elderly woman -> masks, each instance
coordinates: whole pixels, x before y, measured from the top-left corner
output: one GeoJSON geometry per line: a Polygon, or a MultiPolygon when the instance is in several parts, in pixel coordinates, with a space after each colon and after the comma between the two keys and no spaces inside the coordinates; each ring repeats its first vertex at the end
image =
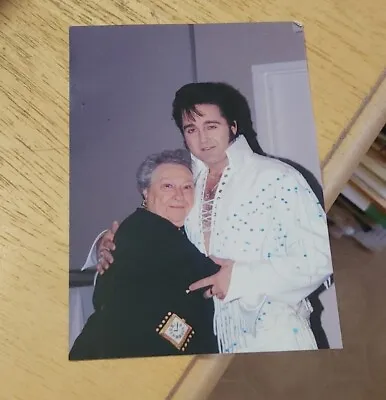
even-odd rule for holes
{"type": "Polygon", "coordinates": [[[218,353],[217,342],[213,332],[213,302],[205,300],[202,292],[188,293],[187,289],[191,283],[217,272],[220,268],[211,259],[204,256],[185,236],[183,226],[185,218],[193,206],[194,200],[194,185],[189,152],[183,150],[175,150],[149,156],[141,165],[137,173],[138,188],[143,197],[142,208],[139,208],[121,223],[115,235],[114,267],[98,277],[93,299],[95,311],[76,340],[70,352],[70,360],[212,353],[218,353]]]}

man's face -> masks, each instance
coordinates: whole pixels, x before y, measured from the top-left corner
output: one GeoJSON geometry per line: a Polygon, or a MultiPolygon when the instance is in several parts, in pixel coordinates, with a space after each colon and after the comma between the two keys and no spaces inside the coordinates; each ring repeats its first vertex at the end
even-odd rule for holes
{"type": "Polygon", "coordinates": [[[218,106],[209,104],[196,105],[197,112],[201,115],[193,114],[191,118],[185,114],[182,117],[184,137],[187,145],[192,154],[202,161],[210,168],[222,167],[227,164],[227,160],[226,151],[229,146],[231,135],[235,135],[237,131],[237,125],[230,127],[227,121],[222,115],[218,106]]]}

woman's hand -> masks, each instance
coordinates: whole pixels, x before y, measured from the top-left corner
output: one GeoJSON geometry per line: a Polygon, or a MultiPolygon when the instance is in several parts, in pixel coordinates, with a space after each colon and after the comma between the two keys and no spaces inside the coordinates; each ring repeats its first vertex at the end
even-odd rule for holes
{"type": "Polygon", "coordinates": [[[116,232],[120,224],[116,221],[114,221],[111,228],[100,238],[97,244],[98,263],[96,267],[99,274],[103,275],[105,271],[109,268],[111,263],[113,262],[113,258],[110,251],[115,250],[115,245],[113,241],[116,232]]]}

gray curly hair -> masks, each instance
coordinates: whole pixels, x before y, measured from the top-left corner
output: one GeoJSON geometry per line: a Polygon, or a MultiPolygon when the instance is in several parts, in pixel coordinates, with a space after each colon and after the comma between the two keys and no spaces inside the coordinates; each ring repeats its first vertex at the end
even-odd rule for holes
{"type": "Polygon", "coordinates": [[[166,150],[159,153],[155,153],[150,155],[142,162],[137,171],[136,177],[137,181],[137,187],[141,195],[145,189],[149,188],[151,181],[152,175],[155,169],[159,166],[163,164],[174,164],[181,165],[187,167],[192,173],[192,164],[191,157],[189,151],[182,149],[178,149],[174,150],[166,150]]]}

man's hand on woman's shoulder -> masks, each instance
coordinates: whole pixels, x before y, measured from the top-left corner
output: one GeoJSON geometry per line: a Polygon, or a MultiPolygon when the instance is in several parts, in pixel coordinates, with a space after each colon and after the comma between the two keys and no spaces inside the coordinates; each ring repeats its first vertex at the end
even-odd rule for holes
{"type": "Polygon", "coordinates": [[[110,266],[113,261],[113,257],[110,251],[115,250],[114,237],[119,225],[118,221],[114,221],[110,229],[106,231],[104,235],[100,238],[97,244],[98,263],[96,267],[99,274],[103,275],[103,274],[110,266]]]}

